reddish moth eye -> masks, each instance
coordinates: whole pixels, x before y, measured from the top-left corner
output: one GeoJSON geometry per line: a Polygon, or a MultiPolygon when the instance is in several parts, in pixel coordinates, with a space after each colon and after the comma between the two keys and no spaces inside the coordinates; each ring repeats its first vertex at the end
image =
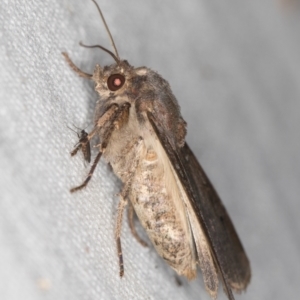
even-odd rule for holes
{"type": "Polygon", "coordinates": [[[107,81],[107,85],[108,87],[111,91],[115,91],[121,88],[125,82],[125,77],[123,75],[119,74],[114,74],[110,76],[109,77],[107,81]]]}

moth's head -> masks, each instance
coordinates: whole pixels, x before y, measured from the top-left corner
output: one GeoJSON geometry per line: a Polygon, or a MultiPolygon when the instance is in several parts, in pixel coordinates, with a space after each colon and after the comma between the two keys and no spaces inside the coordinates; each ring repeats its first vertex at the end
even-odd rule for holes
{"type": "Polygon", "coordinates": [[[102,99],[109,98],[113,96],[117,96],[122,94],[128,91],[129,84],[130,80],[134,75],[134,68],[125,60],[121,60],[116,47],[112,36],[106,22],[102,12],[99,6],[95,0],[92,0],[96,6],[110,39],[114,52],[111,51],[104,47],[100,45],[96,45],[90,46],[85,45],[80,42],[81,46],[89,48],[99,48],[107,53],[114,59],[116,63],[102,68],[100,65],[96,65],[93,75],[85,74],[88,78],[93,80],[95,83],[95,89],[99,94],[102,99]]]}
{"type": "Polygon", "coordinates": [[[100,65],[96,65],[92,78],[95,83],[95,89],[101,97],[108,97],[112,95],[116,95],[121,94],[128,88],[128,84],[133,72],[134,68],[125,60],[121,60],[116,63],[102,68],[100,65]]]}

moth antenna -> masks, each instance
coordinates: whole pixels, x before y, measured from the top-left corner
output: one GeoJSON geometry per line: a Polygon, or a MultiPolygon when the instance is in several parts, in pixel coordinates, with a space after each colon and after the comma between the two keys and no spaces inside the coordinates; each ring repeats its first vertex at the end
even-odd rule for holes
{"type": "Polygon", "coordinates": [[[118,64],[120,63],[120,59],[112,52],[104,47],[100,45],[86,45],[81,42],[80,43],[79,42],[80,46],[87,48],[99,48],[103,50],[112,56],[114,59],[118,64]]]}
{"type": "MultiPolygon", "coordinates": [[[[120,62],[120,58],[116,47],[112,36],[107,24],[101,10],[99,6],[95,0],[92,0],[96,6],[103,22],[105,26],[106,30],[108,34],[112,45],[114,49],[115,55],[115,57],[113,55],[114,59],[116,57],[117,58],[117,62],[120,62]]],[[[100,46],[100,48],[109,53],[106,49],[100,46]]]]}

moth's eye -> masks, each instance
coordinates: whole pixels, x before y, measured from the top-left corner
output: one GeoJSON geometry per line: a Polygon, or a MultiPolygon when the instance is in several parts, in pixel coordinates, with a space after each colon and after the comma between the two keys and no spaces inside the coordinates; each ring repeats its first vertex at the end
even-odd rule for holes
{"type": "Polygon", "coordinates": [[[119,74],[114,74],[110,76],[109,77],[107,81],[107,85],[108,87],[111,91],[115,91],[119,89],[124,85],[125,81],[125,77],[123,75],[119,74]]]}

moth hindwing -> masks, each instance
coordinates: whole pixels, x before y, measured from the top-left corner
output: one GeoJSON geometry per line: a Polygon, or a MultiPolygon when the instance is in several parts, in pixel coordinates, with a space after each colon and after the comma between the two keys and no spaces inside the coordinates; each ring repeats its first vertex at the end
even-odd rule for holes
{"type": "Polygon", "coordinates": [[[121,60],[99,6],[94,0],[111,40],[114,49],[114,53],[99,45],[91,46],[81,45],[91,48],[99,47],[111,55],[116,63],[103,67],[96,65],[93,75],[83,72],[72,62],[67,53],[62,53],[70,66],[79,76],[92,80],[99,97],[95,111],[94,127],[90,133],[84,136],[84,144],[89,145],[90,140],[97,136],[100,140],[97,156],[84,183],[72,189],[71,193],[84,188],[88,183],[102,155],[123,183],[118,210],[115,236],[119,258],[120,276],[124,275],[124,269],[120,235],[124,209],[129,205],[130,226],[137,239],[142,243],[135,232],[131,218],[134,210],[159,255],[180,275],[193,279],[197,273],[197,265],[201,269],[206,289],[212,298],[216,298],[220,278],[225,292],[229,299],[234,299],[232,291],[240,292],[246,289],[251,277],[249,261],[230,219],[220,199],[196,158],[185,141],[186,131],[186,124],[181,115],[178,103],[167,81],[157,73],[146,67],[135,68],[125,60],[121,60]]]}

